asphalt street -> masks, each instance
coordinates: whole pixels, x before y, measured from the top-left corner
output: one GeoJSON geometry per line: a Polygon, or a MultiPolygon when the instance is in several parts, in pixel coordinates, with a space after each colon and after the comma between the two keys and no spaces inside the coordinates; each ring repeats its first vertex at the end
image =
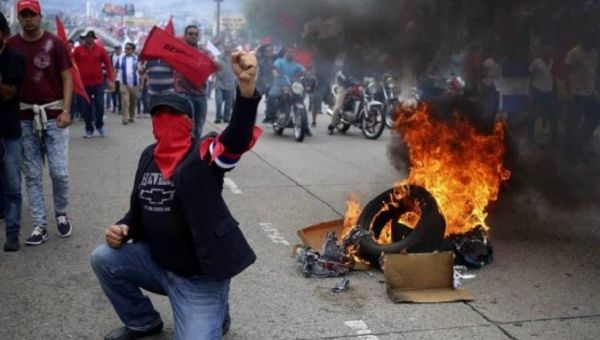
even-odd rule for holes
{"type": "MultiPolygon", "coordinates": [[[[513,197],[509,203],[499,204],[490,217],[491,235],[496,261],[480,270],[472,271],[477,277],[463,283],[476,299],[468,303],[416,304],[394,304],[386,295],[382,272],[349,272],[350,290],[336,294],[330,290],[339,279],[306,279],[291,255],[293,244],[301,243],[295,231],[306,226],[342,217],[348,194],[355,193],[364,203],[405,176],[390,164],[386,151],[393,134],[388,130],[376,141],[366,140],[355,127],[345,135],[327,136],[326,128],[329,117],[321,115],[311,137],[300,143],[294,141],[289,130],[277,137],[267,126],[257,145],[228,176],[223,195],[259,258],[256,263],[232,281],[231,298],[232,327],[225,339],[489,339],[600,339],[600,230],[597,201],[584,208],[559,211],[533,194],[513,197]]],[[[69,215],[74,227],[73,235],[67,239],[58,238],[54,220],[49,221],[50,239],[39,247],[25,247],[17,253],[0,253],[0,339],[99,339],[110,330],[121,325],[90,268],[88,255],[102,242],[105,227],[119,219],[126,212],[139,153],[153,140],[149,118],[123,127],[119,115],[107,113],[108,138],[82,139],[83,123],[78,120],[70,129],[70,159],[71,201],[69,215]]],[[[167,298],[149,294],[165,322],[166,332],[152,339],[171,339],[173,334],[172,314],[167,298]]],[[[27,200],[24,192],[22,243],[31,230],[27,200]]],[[[49,179],[45,174],[46,205],[53,216],[49,179]]],[[[225,127],[213,124],[215,110],[210,108],[205,131],[225,127]]]]}

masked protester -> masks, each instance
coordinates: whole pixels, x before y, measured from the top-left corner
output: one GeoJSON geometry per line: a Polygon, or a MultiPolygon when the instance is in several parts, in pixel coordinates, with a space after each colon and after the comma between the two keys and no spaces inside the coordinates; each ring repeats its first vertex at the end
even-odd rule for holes
{"type": "Polygon", "coordinates": [[[157,95],[152,99],[151,108],[153,132],[157,142],[143,151],[136,174],[129,212],[119,221],[106,230],[106,244],[98,247],[91,255],[91,265],[105,292],[125,326],[111,331],[104,339],[135,339],[162,332],[163,323],[159,314],[139,288],[167,296],[173,308],[175,339],[221,339],[230,325],[228,298],[230,279],[252,264],[256,258],[221,196],[224,174],[235,166],[243,153],[251,148],[262,131],[254,126],[260,96],[255,89],[256,57],[242,52],[234,52],[231,57],[232,67],[239,84],[230,125],[219,135],[211,134],[198,141],[192,137],[192,107],[187,97],[174,93],[157,95]]]}

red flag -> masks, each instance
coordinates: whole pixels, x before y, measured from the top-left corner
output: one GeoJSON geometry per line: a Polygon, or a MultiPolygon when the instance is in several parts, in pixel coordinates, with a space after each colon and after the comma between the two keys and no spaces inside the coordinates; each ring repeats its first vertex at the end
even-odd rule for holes
{"type": "Polygon", "coordinates": [[[308,68],[308,66],[312,64],[312,59],[313,57],[311,52],[307,50],[301,50],[299,49],[294,52],[293,57],[294,55],[294,60],[302,65],[306,68],[308,68]]]}
{"type": "Polygon", "coordinates": [[[175,36],[175,30],[173,24],[173,16],[171,15],[167,24],[165,25],[164,30],[166,32],[173,36],[175,36]]]}
{"type": "Polygon", "coordinates": [[[216,72],[216,68],[211,58],[198,50],[190,46],[182,40],[170,35],[163,30],[155,26],[151,31],[140,54],[140,58],[145,60],[156,59],[162,59],[195,85],[199,86],[204,83],[212,73],[216,72]]]}
{"type": "Polygon", "coordinates": [[[84,86],[78,68],[73,59],[72,51],[70,48],[64,26],[59,16],[56,16],[57,36],[64,42],[70,59],[73,66],[71,69],[72,80],[73,86],[73,92],[82,97],[90,104],[90,100],[84,86]]]}

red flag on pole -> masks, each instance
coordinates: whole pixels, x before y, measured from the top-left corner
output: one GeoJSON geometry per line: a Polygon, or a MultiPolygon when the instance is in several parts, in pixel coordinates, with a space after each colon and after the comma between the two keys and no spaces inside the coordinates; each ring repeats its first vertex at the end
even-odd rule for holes
{"type": "Polygon", "coordinates": [[[175,36],[175,31],[173,23],[173,15],[171,15],[167,23],[164,28],[164,31],[168,33],[173,36],[175,36]]]}
{"type": "Polygon", "coordinates": [[[182,40],[170,35],[163,30],[155,26],[151,31],[140,54],[140,58],[145,60],[158,59],[163,60],[179,72],[187,79],[195,85],[198,86],[206,82],[209,76],[217,70],[211,58],[198,50],[190,46],[182,40]]]}
{"type": "Polygon", "coordinates": [[[68,54],[73,66],[71,69],[72,80],[73,86],[73,92],[82,97],[90,104],[90,98],[89,98],[82,81],[78,68],[73,59],[72,51],[70,48],[64,26],[59,16],[56,16],[57,35],[65,44],[68,54]]]}

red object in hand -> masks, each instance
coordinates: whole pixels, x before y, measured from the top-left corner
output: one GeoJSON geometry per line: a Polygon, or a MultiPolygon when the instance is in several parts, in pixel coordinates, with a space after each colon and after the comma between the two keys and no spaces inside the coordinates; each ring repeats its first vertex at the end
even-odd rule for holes
{"type": "Polygon", "coordinates": [[[216,68],[211,58],[198,50],[190,46],[185,42],[173,36],[161,29],[155,26],[151,31],[140,54],[140,58],[145,60],[158,59],[162,60],[171,66],[196,86],[202,85],[212,73],[216,72],[216,68]]]}

